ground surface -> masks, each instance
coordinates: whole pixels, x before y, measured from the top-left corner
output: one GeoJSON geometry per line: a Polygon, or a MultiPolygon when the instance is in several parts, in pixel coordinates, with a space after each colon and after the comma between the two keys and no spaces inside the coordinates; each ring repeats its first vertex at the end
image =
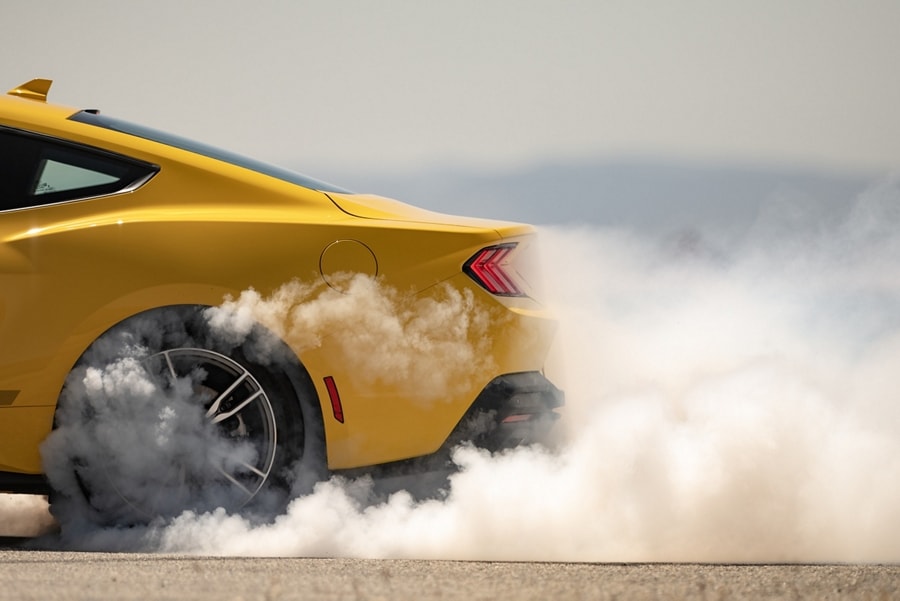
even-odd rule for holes
{"type": "Polygon", "coordinates": [[[284,558],[218,558],[160,555],[53,552],[23,549],[20,542],[7,540],[0,544],[0,599],[71,600],[113,599],[128,600],[260,600],[295,599],[326,600],[409,600],[582,599],[588,600],[641,599],[900,599],[900,566],[866,565],[752,565],[511,563],[435,561],[284,558]]]}

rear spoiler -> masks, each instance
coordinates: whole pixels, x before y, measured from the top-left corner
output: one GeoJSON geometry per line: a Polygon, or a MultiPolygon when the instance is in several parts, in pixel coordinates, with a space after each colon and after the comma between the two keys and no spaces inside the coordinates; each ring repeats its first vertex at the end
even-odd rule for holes
{"type": "Polygon", "coordinates": [[[46,79],[36,78],[8,91],[8,95],[17,96],[42,102],[46,102],[49,90],[52,84],[52,80],[46,79]]]}

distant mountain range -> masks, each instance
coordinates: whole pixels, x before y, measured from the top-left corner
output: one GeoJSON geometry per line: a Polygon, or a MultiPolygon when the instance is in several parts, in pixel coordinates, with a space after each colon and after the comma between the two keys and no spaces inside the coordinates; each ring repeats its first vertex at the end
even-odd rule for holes
{"type": "Polygon", "coordinates": [[[643,231],[661,233],[713,228],[747,230],[762,217],[768,218],[784,209],[794,223],[805,215],[813,219],[839,219],[865,190],[878,181],[876,176],[798,169],[680,163],[658,160],[610,160],[541,164],[519,169],[493,172],[470,169],[435,169],[411,173],[375,174],[345,170],[330,177],[340,185],[358,192],[375,193],[436,211],[541,224],[586,224],[631,228],[643,231]]]}

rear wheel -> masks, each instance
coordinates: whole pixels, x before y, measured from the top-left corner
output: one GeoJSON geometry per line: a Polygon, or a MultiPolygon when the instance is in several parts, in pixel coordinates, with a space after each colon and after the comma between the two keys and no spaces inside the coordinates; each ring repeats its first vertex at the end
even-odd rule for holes
{"type": "Polygon", "coordinates": [[[51,509],[65,527],[66,520],[87,518],[98,523],[144,523],[158,517],[171,518],[186,510],[202,512],[218,508],[268,516],[285,506],[300,465],[313,465],[321,439],[317,434],[314,389],[294,356],[266,331],[258,327],[236,345],[211,330],[201,307],[173,307],[138,315],[103,335],[87,352],[71,374],[58,404],[56,428],[43,447],[46,471],[52,488],[51,509]]]}

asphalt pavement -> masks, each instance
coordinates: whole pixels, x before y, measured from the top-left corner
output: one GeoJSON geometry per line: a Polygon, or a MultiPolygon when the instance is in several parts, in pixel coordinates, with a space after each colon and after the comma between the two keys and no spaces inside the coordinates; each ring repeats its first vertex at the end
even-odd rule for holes
{"type": "Polygon", "coordinates": [[[900,565],[748,565],[539,563],[351,559],[345,558],[224,558],[147,554],[57,552],[22,548],[22,541],[6,539],[0,541],[0,599],[21,600],[194,600],[241,601],[262,600],[416,600],[469,601],[505,599],[539,600],[760,599],[900,599],[900,565]]]}

